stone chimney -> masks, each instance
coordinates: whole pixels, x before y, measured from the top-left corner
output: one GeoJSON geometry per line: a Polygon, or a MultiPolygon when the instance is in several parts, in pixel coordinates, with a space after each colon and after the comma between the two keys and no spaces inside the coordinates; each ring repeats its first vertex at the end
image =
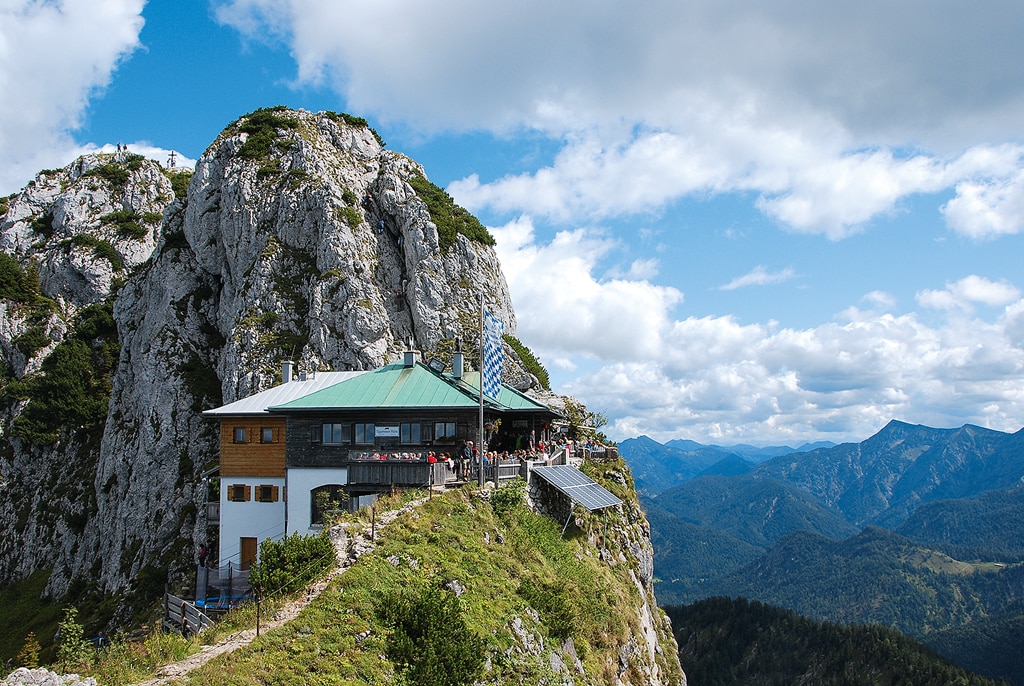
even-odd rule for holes
{"type": "Polygon", "coordinates": [[[282,383],[284,384],[288,383],[292,381],[293,373],[293,367],[294,363],[289,360],[285,360],[282,365],[282,383]]]}

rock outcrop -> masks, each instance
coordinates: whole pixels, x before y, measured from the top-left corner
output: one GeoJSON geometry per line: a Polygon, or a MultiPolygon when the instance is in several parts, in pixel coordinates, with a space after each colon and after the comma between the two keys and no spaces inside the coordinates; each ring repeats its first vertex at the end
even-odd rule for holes
{"type": "MultiPolygon", "coordinates": [[[[216,428],[200,412],[278,383],[283,358],[295,361],[299,370],[376,368],[412,345],[429,357],[450,358],[457,341],[475,339],[481,303],[504,322],[506,333],[515,334],[515,317],[504,277],[487,231],[428,180],[418,163],[385,148],[365,122],[348,116],[273,108],[254,112],[229,125],[203,154],[193,173],[171,170],[127,152],[83,157],[61,170],[44,171],[23,191],[0,202],[0,352],[3,356],[0,459],[0,583],[16,582],[38,571],[49,571],[48,596],[61,599],[74,585],[121,599],[113,624],[126,623],[134,595],[147,603],[190,572],[196,544],[206,536],[204,475],[217,461],[216,428]]],[[[618,681],[628,683],[677,681],[675,655],[658,652],[674,644],[667,622],[654,603],[650,541],[645,518],[632,497],[618,531],[601,533],[617,542],[615,548],[593,541],[606,563],[628,568],[639,599],[639,634],[618,649],[618,681]]],[[[506,380],[525,389],[537,382],[507,346],[506,380]]],[[[572,645],[560,647],[565,674],[575,671],[572,645]]]]}
{"type": "Polygon", "coordinates": [[[473,337],[480,300],[515,333],[515,319],[507,287],[488,235],[458,230],[461,209],[428,181],[422,167],[400,154],[384,149],[371,129],[351,116],[276,109],[253,112],[227,127],[199,160],[185,195],[182,175],[127,152],[82,157],[64,169],[43,172],[23,191],[0,204],[0,246],[22,271],[0,299],[0,347],[5,361],[4,449],[0,458],[0,524],[6,533],[0,546],[0,580],[18,580],[39,569],[53,568],[47,592],[59,598],[75,577],[95,580],[101,592],[119,592],[148,583],[157,588],[191,561],[193,540],[203,537],[201,511],[207,495],[200,474],[216,461],[215,429],[198,412],[272,385],[279,377],[281,359],[297,360],[299,369],[369,369],[385,363],[411,343],[432,356],[450,355],[456,339],[473,337]],[[61,391],[46,363],[60,346],[107,355],[110,369],[85,391],[91,402],[110,402],[98,418],[48,412],[61,391]],[[82,317],[114,313],[107,337],[82,317]],[[55,421],[46,431],[25,420],[35,411],[55,421]]]}

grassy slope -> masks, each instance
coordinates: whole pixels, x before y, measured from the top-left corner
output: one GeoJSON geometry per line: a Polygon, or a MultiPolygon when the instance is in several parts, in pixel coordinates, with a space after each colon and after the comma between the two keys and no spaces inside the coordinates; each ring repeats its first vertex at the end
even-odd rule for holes
{"type": "MultiPolygon", "coordinates": [[[[293,622],[256,640],[248,649],[215,660],[190,676],[192,684],[333,684],[337,683],[372,684],[393,682],[399,669],[385,657],[388,629],[379,617],[379,605],[387,597],[426,585],[439,589],[454,582],[466,589],[459,599],[468,628],[486,640],[491,670],[483,675],[488,683],[546,683],[554,676],[547,654],[571,637],[590,683],[614,683],[620,647],[641,631],[637,610],[643,601],[632,577],[634,562],[601,563],[585,532],[571,528],[563,539],[560,524],[519,507],[498,519],[491,505],[467,488],[439,496],[393,523],[374,551],[363,556],[293,622]],[[538,653],[525,650],[513,627],[518,618],[527,633],[543,639],[546,648],[538,653]]],[[[671,662],[660,668],[680,678],[671,662]]]]}

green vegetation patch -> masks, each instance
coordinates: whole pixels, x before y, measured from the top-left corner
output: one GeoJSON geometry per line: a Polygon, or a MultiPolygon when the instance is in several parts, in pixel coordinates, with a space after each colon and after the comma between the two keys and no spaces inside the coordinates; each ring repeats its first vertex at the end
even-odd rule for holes
{"type": "Polygon", "coordinates": [[[503,339],[516,353],[528,372],[534,375],[539,381],[544,389],[550,390],[550,384],[548,372],[532,352],[532,351],[523,344],[516,338],[508,334],[504,334],[503,339]]]}
{"type": "Polygon", "coordinates": [[[137,154],[127,154],[122,161],[111,161],[93,168],[84,173],[83,176],[100,178],[117,190],[123,190],[129,181],[132,172],[141,169],[145,156],[137,154]]]}
{"type": "Polygon", "coordinates": [[[175,198],[183,200],[187,200],[187,191],[189,183],[193,175],[193,171],[185,169],[186,170],[164,170],[164,174],[171,182],[175,198]]]}
{"type": "Polygon", "coordinates": [[[324,111],[323,115],[337,123],[344,123],[355,127],[364,128],[368,128],[381,147],[386,147],[385,143],[377,131],[369,126],[366,119],[342,112],[324,111]]]}
{"type": "MultiPolygon", "coordinates": [[[[37,655],[37,659],[47,659],[52,653],[51,639],[56,630],[62,614],[62,606],[50,603],[43,599],[43,594],[51,573],[49,569],[37,571],[25,579],[0,589],[0,625],[5,626],[5,631],[0,631],[0,664],[17,657],[25,645],[27,639],[31,633],[38,643],[46,642],[41,653],[37,655]]],[[[14,665],[23,666],[17,659],[14,665]]]]}
{"type": "Polygon", "coordinates": [[[123,260],[112,243],[104,239],[100,239],[90,234],[80,233],[65,241],[62,241],[61,246],[65,248],[77,247],[92,248],[92,252],[94,256],[108,260],[112,268],[116,271],[120,271],[124,269],[124,265],[123,260]]]}
{"type": "MultiPolygon", "coordinates": [[[[140,223],[142,217],[137,213],[130,210],[119,210],[101,216],[100,220],[103,225],[114,225],[119,236],[127,239],[139,240],[145,237],[149,230],[140,223]]],[[[157,221],[159,221],[159,215],[157,215],[157,221]]]]}
{"type": "Polygon", "coordinates": [[[89,432],[102,429],[111,392],[111,374],[120,350],[115,323],[112,314],[112,300],[102,305],[91,305],[83,309],[74,322],[72,334],[56,346],[42,363],[40,371],[10,385],[8,389],[13,396],[27,399],[28,403],[12,424],[12,435],[33,445],[48,445],[56,442],[62,430],[89,432]]]}
{"type": "Polygon", "coordinates": [[[462,234],[473,241],[491,246],[495,245],[495,240],[477,218],[456,203],[447,192],[420,176],[414,176],[408,181],[416,193],[426,204],[432,220],[438,229],[440,249],[446,253],[455,243],[457,234],[462,234]]]}
{"type": "Polygon", "coordinates": [[[41,295],[38,269],[38,263],[33,260],[29,260],[24,269],[16,258],[4,252],[0,252],[0,298],[26,304],[38,304],[45,298],[41,295]]]}
{"type": "Polygon", "coordinates": [[[363,219],[359,211],[350,206],[343,206],[336,209],[337,216],[351,228],[354,229],[359,226],[363,219]]]}
{"type": "Polygon", "coordinates": [[[53,215],[46,213],[32,220],[29,227],[36,233],[42,235],[45,239],[49,239],[54,234],[53,219],[53,215]]]}
{"type": "MultiPolygon", "coordinates": [[[[256,683],[269,672],[277,683],[432,683],[553,683],[546,654],[541,660],[509,649],[518,642],[511,627],[516,619],[527,631],[554,639],[571,636],[588,674],[593,678],[618,665],[618,648],[640,629],[636,609],[642,603],[627,565],[609,566],[596,558],[583,533],[571,527],[563,538],[561,523],[531,512],[521,503],[522,491],[513,492],[495,508],[468,488],[435,496],[389,525],[373,551],[364,554],[294,621],[261,637],[248,648],[215,660],[192,675],[190,683],[256,683]],[[478,673],[475,662],[480,655],[490,660],[492,670],[478,673]],[[436,643],[450,641],[458,650],[436,643]]],[[[388,498],[377,502],[377,510],[399,506],[388,498]]],[[[365,511],[353,516],[367,522],[371,514],[365,511]]]]}
{"type": "Polygon", "coordinates": [[[260,108],[242,118],[238,126],[238,131],[249,135],[246,140],[239,148],[238,154],[245,159],[260,160],[268,157],[279,136],[279,129],[298,129],[299,121],[295,118],[280,114],[288,109],[283,106],[276,106],[269,108],[260,108]]]}
{"type": "Polygon", "coordinates": [[[250,572],[250,583],[261,598],[273,595],[297,593],[334,567],[336,562],[336,554],[326,530],[320,534],[312,536],[303,536],[296,533],[279,540],[267,538],[260,543],[259,561],[250,572]]]}

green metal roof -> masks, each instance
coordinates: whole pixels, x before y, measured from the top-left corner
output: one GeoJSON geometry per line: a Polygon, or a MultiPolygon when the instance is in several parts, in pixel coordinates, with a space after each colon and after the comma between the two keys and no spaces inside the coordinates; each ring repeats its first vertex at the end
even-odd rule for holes
{"type": "Polygon", "coordinates": [[[305,396],[296,400],[269,408],[271,410],[353,409],[386,408],[471,408],[480,405],[477,397],[457,388],[421,363],[408,367],[401,363],[394,363],[305,396]]]}
{"type": "MultiPolygon", "coordinates": [[[[269,407],[268,411],[398,408],[479,408],[479,374],[475,372],[467,373],[460,382],[447,375],[443,375],[418,362],[410,367],[399,361],[335,384],[286,403],[269,407]]],[[[502,384],[498,399],[484,397],[485,407],[499,411],[525,411],[542,412],[557,416],[553,410],[502,384]]]]}
{"type": "MultiPolygon", "coordinates": [[[[495,404],[506,411],[545,411],[554,415],[558,414],[545,405],[533,400],[503,383],[495,404]]],[[[477,397],[479,386],[479,372],[467,372],[463,378],[463,385],[472,389],[473,396],[477,397]]],[[[489,396],[485,396],[485,402],[492,400],[489,396]]]]}

